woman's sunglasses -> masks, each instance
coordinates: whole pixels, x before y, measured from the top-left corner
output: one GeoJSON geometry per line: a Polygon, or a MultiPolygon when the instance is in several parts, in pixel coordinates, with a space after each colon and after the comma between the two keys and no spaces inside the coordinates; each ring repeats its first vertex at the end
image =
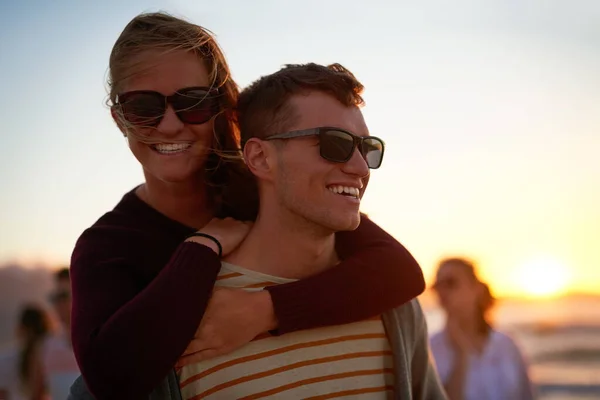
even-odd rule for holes
{"type": "Polygon", "coordinates": [[[319,136],[320,156],[329,161],[339,163],[344,163],[350,160],[357,146],[370,169],[375,169],[379,168],[382,162],[385,146],[384,142],[379,138],[371,136],[361,137],[339,128],[329,127],[318,127],[309,129],[293,131],[274,135],[267,138],[264,140],[285,139],[310,136],[319,136]]]}
{"type": "Polygon", "coordinates": [[[181,121],[188,124],[202,124],[210,120],[219,111],[218,90],[205,87],[190,87],[178,90],[174,95],[167,96],[155,91],[131,91],[118,95],[114,107],[118,108],[126,121],[136,126],[154,127],[158,126],[166,111],[168,103],[172,106],[176,114],[181,121]]]}

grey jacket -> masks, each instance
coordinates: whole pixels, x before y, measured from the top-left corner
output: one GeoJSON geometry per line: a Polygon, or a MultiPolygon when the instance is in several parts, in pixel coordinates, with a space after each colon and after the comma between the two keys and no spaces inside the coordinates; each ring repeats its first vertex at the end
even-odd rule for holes
{"type": "MultiPolygon", "coordinates": [[[[429,342],[426,323],[423,312],[418,300],[415,299],[383,315],[383,322],[394,356],[394,400],[447,400],[446,394],[439,378],[429,351],[429,342]]],[[[179,388],[179,383],[176,375],[173,370],[159,386],[149,395],[149,400],[182,400],[179,388]]],[[[81,377],[79,377],[72,386],[70,394],[67,400],[94,400],[81,377]]]]}

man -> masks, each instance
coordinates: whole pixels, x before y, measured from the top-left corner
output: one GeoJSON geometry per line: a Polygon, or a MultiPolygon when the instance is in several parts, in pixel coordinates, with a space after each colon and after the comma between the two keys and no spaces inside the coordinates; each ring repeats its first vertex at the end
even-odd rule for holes
{"type": "MultiPolygon", "coordinates": [[[[350,72],[337,63],[328,67],[313,64],[288,66],[273,74],[260,79],[241,93],[238,106],[245,162],[258,181],[260,197],[260,213],[245,241],[223,263],[216,286],[254,290],[309,277],[340,262],[335,250],[335,232],[357,229],[360,222],[360,201],[368,183],[370,170],[380,167],[385,146],[380,139],[370,136],[360,109],[362,86],[350,72]]],[[[445,399],[445,395],[429,356],[426,325],[419,303],[415,300],[379,318],[340,326],[321,328],[279,336],[259,337],[245,346],[228,354],[183,367],[179,372],[183,398],[243,398],[254,399],[271,397],[288,399],[331,398],[353,395],[363,399],[395,398],[445,399]]]]}
{"type": "Polygon", "coordinates": [[[80,374],[74,355],[71,344],[70,336],[71,318],[71,290],[69,268],[62,268],[54,274],[54,282],[55,286],[54,290],[50,296],[50,301],[52,305],[60,323],[60,328],[57,333],[47,339],[44,345],[43,352],[43,368],[47,379],[49,391],[52,399],[66,399],[68,395],[70,386],[80,374]]]}

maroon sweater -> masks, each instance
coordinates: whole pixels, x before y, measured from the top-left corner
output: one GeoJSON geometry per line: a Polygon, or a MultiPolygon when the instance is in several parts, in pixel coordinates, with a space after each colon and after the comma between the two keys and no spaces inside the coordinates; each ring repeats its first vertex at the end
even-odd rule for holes
{"type": "MultiPolygon", "coordinates": [[[[143,202],[131,191],[125,195],[116,207],[101,218],[81,235],[72,254],[71,271],[73,291],[72,337],[75,354],[87,385],[97,399],[138,399],[146,397],[163,379],[192,339],[204,313],[220,267],[219,257],[208,247],[195,243],[183,243],[184,239],[195,230],[170,219],[143,202]],[[184,310],[182,305],[195,305],[184,310]]],[[[336,237],[338,255],[345,261],[332,268],[315,276],[288,284],[268,287],[278,321],[278,333],[352,322],[368,318],[411,300],[425,289],[423,276],[418,264],[405,248],[364,216],[357,231],[340,233],[336,237]]]]}

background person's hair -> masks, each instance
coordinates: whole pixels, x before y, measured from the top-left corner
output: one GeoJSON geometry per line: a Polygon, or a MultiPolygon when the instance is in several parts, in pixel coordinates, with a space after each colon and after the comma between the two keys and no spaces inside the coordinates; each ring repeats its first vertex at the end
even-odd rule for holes
{"type": "Polygon", "coordinates": [[[488,317],[488,312],[494,305],[496,300],[491,291],[489,285],[481,280],[478,275],[474,263],[464,258],[454,257],[456,258],[447,258],[441,261],[439,264],[438,270],[445,265],[455,265],[462,269],[466,274],[470,278],[474,281],[476,285],[480,285],[480,294],[478,298],[478,303],[476,309],[477,314],[476,317],[478,328],[481,333],[488,334],[492,328],[492,324],[488,317]]]}
{"type": "MultiPolygon", "coordinates": [[[[196,54],[203,62],[209,72],[210,86],[219,90],[219,112],[214,118],[214,138],[212,148],[206,162],[207,182],[211,196],[217,207],[217,216],[222,217],[229,216],[244,220],[255,219],[258,208],[258,197],[255,180],[243,163],[241,157],[239,132],[235,118],[234,107],[238,100],[239,90],[237,84],[231,79],[230,70],[223,53],[211,32],[200,26],[163,12],[139,14],[125,27],[115,44],[110,55],[108,79],[109,95],[109,105],[114,106],[117,96],[123,89],[128,79],[154,66],[153,60],[159,60],[161,56],[176,51],[187,51],[196,54]],[[156,52],[156,57],[143,57],[149,52],[156,52]]],[[[144,137],[139,137],[125,119],[120,116],[117,108],[117,116],[126,132],[144,142],[144,137]]]]}
{"type": "Polygon", "coordinates": [[[56,281],[64,281],[62,280],[69,281],[70,279],[70,272],[68,267],[62,267],[54,273],[55,282],[56,281]]]}
{"type": "Polygon", "coordinates": [[[43,340],[50,330],[50,321],[47,314],[42,308],[31,305],[23,307],[19,317],[19,327],[25,336],[23,346],[20,351],[18,367],[20,382],[26,388],[30,384],[32,364],[34,353],[39,347],[43,340]]]}
{"type": "Polygon", "coordinates": [[[364,87],[349,70],[337,63],[326,66],[311,63],[306,64],[293,64],[287,65],[275,73],[262,77],[243,90],[239,98],[237,107],[239,124],[242,138],[242,146],[249,139],[254,137],[264,138],[278,133],[282,133],[292,125],[298,117],[297,112],[289,105],[289,100],[292,96],[317,91],[329,94],[346,106],[362,106],[364,101],[361,95],[364,87]]]}

